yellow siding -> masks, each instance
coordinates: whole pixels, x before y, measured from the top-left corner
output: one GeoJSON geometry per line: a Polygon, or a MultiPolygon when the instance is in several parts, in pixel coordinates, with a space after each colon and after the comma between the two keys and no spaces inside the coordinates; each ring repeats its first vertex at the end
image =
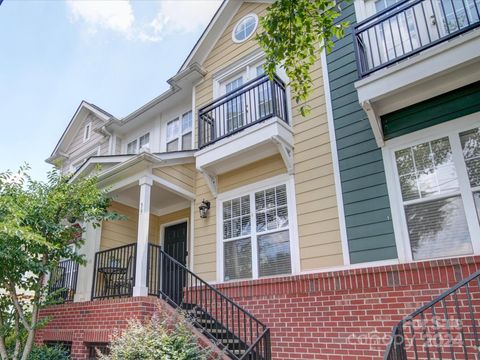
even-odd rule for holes
{"type": "MultiPolygon", "coordinates": [[[[134,208],[120,203],[114,202],[111,207],[111,210],[123,215],[126,216],[126,220],[116,221],[107,221],[102,224],[102,232],[100,250],[104,250],[121,246],[133,243],[137,241],[138,225],[138,210],[134,208]]],[[[152,214],[150,218],[149,235],[149,242],[155,244],[160,244],[160,227],[162,225],[186,218],[190,219],[190,208],[186,208],[166,215],[158,216],[152,214]]]]}
{"type": "Polygon", "coordinates": [[[312,109],[311,114],[305,118],[300,115],[298,105],[293,105],[293,124],[295,145],[294,152],[296,193],[301,270],[304,271],[333,266],[343,265],[343,261],[333,169],[328,125],[326,113],[321,66],[317,63],[312,74],[315,87],[312,95],[308,102],[312,109]]]}
{"type": "Polygon", "coordinates": [[[216,280],[216,203],[201,173],[197,173],[196,186],[196,194],[195,209],[197,209],[202,200],[205,199],[211,202],[211,207],[209,211],[208,217],[204,219],[200,218],[198,211],[195,211],[195,217],[194,221],[195,225],[194,236],[194,272],[207,281],[212,281],[216,280]]]}
{"type": "Polygon", "coordinates": [[[170,166],[153,169],[153,174],[162,178],[190,192],[194,193],[195,179],[195,169],[193,164],[188,164],[186,165],[180,165],[170,166]]]}
{"type": "MultiPolygon", "coordinates": [[[[294,172],[297,207],[301,272],[343,264],[342,252],[329,132],[326,112],[321,64],[317,63],[312,72],[315,87],[308,104],[313,110],[306,119],[299,114],[299,108],[292,99],[293,127],[295,144],[294,155],[295,167],[294,172]]],[[[258,46],[253,37],[241,44],[234,43],[231,38],[233,27],[242,17],[253,12],[261,16],[265,13],[267,4],[245,2],[240,8],[208,56],[203,65],[207,73],[204,80],[196,86],[196,98],[197,110],[213,100],[213,75],[257,49],[258,46]]],[[[195,272],[208,280],[216,280],[216,216],[215,201],[202,175],[197,173],[195,194],[197,206],[204,199],[210,200],[212,207],[207,219],[200,219],[197,210],[195,220],[195,272]]],[[[277,155],[249,165],[218,177],[218,191],[221,193],[286,172],[281,156],[277,155]]]]}
{"type": "Polygon", "coordinates": [[[250,164],[230,172],[223,174],[218,177],[218,191],[221,193],[253,183],[286,173],[286,169],[283,161],[280,155],[276,155],[250,164]]]}

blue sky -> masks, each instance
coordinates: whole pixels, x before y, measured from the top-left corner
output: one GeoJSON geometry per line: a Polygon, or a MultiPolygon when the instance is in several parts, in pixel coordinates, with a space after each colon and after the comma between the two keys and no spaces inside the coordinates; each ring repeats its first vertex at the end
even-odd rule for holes
{"type": "Polygon", "coordinates": [[[43,162],[50,154],[82,99],[92,102],[118,117],[123,117],[167,89],[166,80],[176,73],[220,3],[218,0],[132,1],[23,1],[5,0],[0,7],[0,170],[15,169],[25,161],[32,165],[32,176],[44,180],[46,171],[51,167],[43,162]]]}

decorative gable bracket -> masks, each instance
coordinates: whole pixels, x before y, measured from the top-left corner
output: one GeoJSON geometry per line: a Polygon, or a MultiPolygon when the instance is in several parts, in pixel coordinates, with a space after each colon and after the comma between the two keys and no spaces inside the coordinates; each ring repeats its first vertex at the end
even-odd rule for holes
{"type": "Polygon", "coordinates": [[[203,169],[199,169],[203,176],[213,196],[216,197],[218,193],[218,181],[217,176],[211,174],[203,169]]]}
{"type": "Polygon", "coordinates": [[[283,140],[281,137],[277,136],[273,136],[272,139],[274,143],[275,143],[282,158],[285,164],[287,171],[288,174],[291,175],[293,174],[294,170],[293,147],[283,140]]]}

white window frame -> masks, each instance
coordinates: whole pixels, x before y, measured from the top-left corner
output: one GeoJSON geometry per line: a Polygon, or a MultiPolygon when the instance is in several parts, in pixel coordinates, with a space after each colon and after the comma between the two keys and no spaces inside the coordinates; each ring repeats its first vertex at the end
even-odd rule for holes
{"type": "MultiPolygon", "coordinates": [[[[300,273],[300,266],[296,204],[294,178],[292,175],[285,174],[244,186],[219,194],[216,200],[216,220],[217,224],[216,228],[217,236],[217,262],[216,266],[218,283],[235,282],[279,277],[290,276],[300,273]],[[286,185],[288,215],[289,227],[288,225],[291,262],[291,274],[286,274],[261,277],[258,276],[258,249],[255,218],[255,193],[264,190],[281,185],[286,185]],[[250,236],[252,249],[252,277],[240,279],[224,280],[224,255],[223,222],[223,202],[237,198],[247,195],[250,195],[250,200],[251,232],[250,236]]],[[[282,229],[278,229],[270,232],[274,232],[282,231],[282,229]]],[[[261,235],[269,232],[262,232],[261,235]]]]}
{"type": "Polygon", "coordinates": [[[147,135],[148,133],[149,137],[148,147],[150,147],[151,141],[151,131],[147,131],[142,134],[125,142],[125,148],[124,153],[127,154],[128,154],[128,145],[135,141],[136,141],[135,154],[141,153],[140,152],[141,148],[140,147],[140,138],[147,135]]]}
{"type": "Polygon", "coordinates": [[[237,44],[242,43],[250,39],[255,33],[258,28],[259,23],[259,19],[257,14],[253,13],[249,13],[236,22],[235,26],[233,27],[231,37],[232,35],[232,41],[237,44]],[[240,40],[235,37],[235,35],[237,28],[244,20],[248,18],[249,17],[253,17],[255,21],[255,25],[253,29],[251,34],[250,34],[243,39],[240,40]]]}
{"type": "Polygon", "coordinates": [[[181,112],[172,119],[168,120],[165,125],[165,151],[168,152],[168,144],[173,141],[178,140],[178,146],[177,150],[170,152],[181,151],[188,151],[194,149],[194,114],[193,110],[189,110],[181,112]],[[174,121],[179,121],[179,131],[178,135],[169,139],[168,136],[168,125],[174,121]],[[189,113],[191,113],[191,127],[189,131],[183,131],[183,116],[189,113]],[[193,134],[190,146],[191,148],[187,150],[183,150],[183,136],[189,133],[193,134]]]}
{"type": "MultiPolygon", "coordinates": [[[[443,258],[462,257],[480,254],[480,226],[465,163],[463,156],[459,134],[476,127],[480,127],[480,112],[462,117],[386,141],[382,151],[392,216],[398,255],[400,262],[412,262],[417,260],[413,260],[407,224],[396,163],[395,152],[402,149],[444,137],[448,137],[452,151],[452,156],[460,189],[460,193],[464,207],[469,232],[472,244],[473,253],[469,255],[447,256],[443,258]]],[[[428,259],[418,260],[423,262],[428,259]]],[[[431,200],[436,199],[432,196],[431,200]]]]}
{"type": "Polygon", "coordinates": [[[92,122],[88,122],[84,127],[83,137],[83,141],[84,143],[91,139],[92,126],[92,122]]]}

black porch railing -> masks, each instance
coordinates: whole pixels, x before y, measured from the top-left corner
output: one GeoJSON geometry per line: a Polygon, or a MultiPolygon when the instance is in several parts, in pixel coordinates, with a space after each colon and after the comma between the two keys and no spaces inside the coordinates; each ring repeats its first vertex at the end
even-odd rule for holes
{"type": "Polygon", "coordinates": [[[227,94],[217,99],[199,110],[198,120],[199,136],[198,146],[201,148],[206,146],[255,124],[273,117],[277,117],[288,124],[287,105],[285,87],[284,83],[276,74],[271,81],[266,75],[262,75],[227,94]]]}
{"type": "Polygon", "coordinates": [[[393,329],[392,336],[384,356],[384,360],[431,359],[470,359],[475,360],[480,359],[480,270],[473,274],[399,322],[393,329]]]}
{"type": "Polygon", "coordinates": [[[55,301],[62,302],[70,302],[74,300],[74,296],[76,291],[77,284],[78,270],[78,264],[72,260],[63,260],[65,261],[60,261],[59,265],[54,269],[50,275],[49,284],[49,294],[53,297],[55,301]]]}
{"type": "Polygon", "coordinates": [[[137,244],[135,243],[115,248],[98,252],[95,254],[92,293],[92,299],[104,299],[108,298],[132,296],[135,283],[136,261],[137,244]]]}
{"type": "Polygon", "coordinates": [[[166,253],[158,246],[150,245],[149,249],[150,269],[157,266],[160,270],[150,273],[148,284],[159,291],[154,295],[162,297],[174,307],[185,310],[193,324],[197,327],[218,346],[228,354],[232,359],[271,360],[270,339],[270,332],[269,328],[240,306],[196,275],[166,253]]]}
{"type": "Polygon", "coordinates": [[[354,28],[353,33],[359,78],[362,78],[376,71],[455,37],[470,30],[480,26],[480,0],[401,0],[394,5],[359,23],[354,28]]]}

